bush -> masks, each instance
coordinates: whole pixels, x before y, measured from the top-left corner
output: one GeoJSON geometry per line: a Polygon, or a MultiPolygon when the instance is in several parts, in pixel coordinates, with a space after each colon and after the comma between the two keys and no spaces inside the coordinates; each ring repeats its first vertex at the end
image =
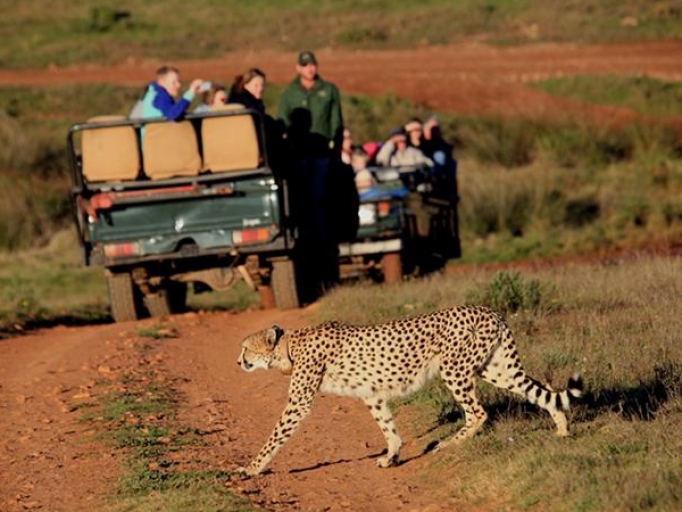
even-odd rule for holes
{"type": "Polygon", "coordinates": [[[543,283],[536,279],[525,281],[519,272],[510,272],[502,271],[495,274],[489,284],[484,287],[471,293],[468,302],[485,305],[503,314],[515,313],[522,310],[534,313],[549,306],[548,297],[554,293],[554,287],[543,283]]]}

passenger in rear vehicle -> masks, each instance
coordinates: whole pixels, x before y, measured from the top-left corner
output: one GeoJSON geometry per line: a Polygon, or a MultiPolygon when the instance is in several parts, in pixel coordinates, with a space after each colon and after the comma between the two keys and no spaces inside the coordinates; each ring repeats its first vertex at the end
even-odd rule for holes
{"type": "MultiPolygon", "coordinates": [[[[224,86],[217,84],[209,84],[205,91],[200,89],[202,102],[194,109],[194,113],[198,113],[207,112],[217,107],[224,105],[227,101],[227,94],[226,89],[224,86]]],[[[208,84],[208,82],[204,82],[204,84],[208,84]]]]}
{"type": "Polygon", "coordinates": [[[423,140],[423,124],[420,118],[417,117],[413,117],[406,123],[404,127],[407,137],[409,146],[414,147],[421,150],[426,154],[422,146],[423,140]]]}
{"type": "Polygon", "coordinates": [[[383,144],[376,157],[376,162],[378,165],[392,167],[423,167],[421,166],[433,167],[434,163],[430,158],[426,157],[422,151],[407,144],[407,139],[404,128],[400,127],[392,130],[389,134],[388,140],[383,144]]]}
{"type": "Polygon", "coordinates": [[[174,99],[179,95],[181,87],[180,76],[178,69],[170,66],[163,66],[157,70],[156,79],[148,85],[147,90],[142,100],[142,118],[156,118],[163,117],[170,120],[177,120],[182,117],[198,92],[203,80],[197,79],[192,81],[187,91],[178,100],[174,99]]]}
{"type": "Polygon", "coordinates": [[[448,160],[452,158],[453,146],[443,139],[438,118],[432,115],[423,125],[423,134],[421,148],[424,153],[433,160],[437,166],[446,166],[448,160]]]}
{"type": "Polygon", "coordinates": [[[228,99],[228,103],[235,103],[243,105],[247,108],[255,110],[263,114],[265,113],[265,106],[262,99],[266,81],[266,77],[264,72],[257,68],[250,68],[243,74],[237,75],[231,87],[228,99]]]}
{"type": "Polygon", "coordinates": [[[368,160],[368,156],[364,149],[360,148],[356,148],[352,150],[350,158],[350,163],[354,171],[354,179],[358,193],[362,195],[376,185],[376,183],[372,174],[367,168],[368,160]]]}

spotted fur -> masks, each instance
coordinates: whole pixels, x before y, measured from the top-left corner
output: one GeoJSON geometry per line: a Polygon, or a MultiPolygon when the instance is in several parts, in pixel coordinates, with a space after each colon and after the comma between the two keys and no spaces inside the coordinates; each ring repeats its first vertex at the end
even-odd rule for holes
{"type": "Polygon", "coordinates": [[[576,375],[569,380],[567,390],[556,392],[528,377],[522,367],[511,331],[503,318],[488,308],[461,306],[433,313],[376,325],[358,326],[332,322],[297,330],[284,330],[276,326],[250,335],[243,340],[238,363],[244,370],[278,368],[285,373],[291,373],[288,402],[270,437],[251,464],[240,471],[250,475],[261,473],[309,412],[314,398],[319,391],[357,397],[363,400],[385,436],[388,447],[387,454],[376,461],[379,467],[387,467],[397,463],[401,445],[388,404],[390,399],[408,394],[421,388],[428,379],[439,374],[465,413],[465,426],[439,448],[473,436],[488,417],[475,395],[475,380],[479,378],[524,397],[529,401],[548,411],[556,425],[558,435],[565,436],[569,433],[565,412],[569,407],[570,397],[580,397],[582,390],[582,380],[576,375]]]}

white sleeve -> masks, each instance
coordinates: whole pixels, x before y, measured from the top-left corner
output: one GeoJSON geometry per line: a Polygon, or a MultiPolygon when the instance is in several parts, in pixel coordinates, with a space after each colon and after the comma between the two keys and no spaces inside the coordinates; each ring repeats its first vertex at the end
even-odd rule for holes
{"type": "Polygon", "coordinates": [[[381,166],[389,166],[390,159],[395,150],[395,146],[393,142],[389,139],[383,144],[376,156],[376,163],[381,166]]]}

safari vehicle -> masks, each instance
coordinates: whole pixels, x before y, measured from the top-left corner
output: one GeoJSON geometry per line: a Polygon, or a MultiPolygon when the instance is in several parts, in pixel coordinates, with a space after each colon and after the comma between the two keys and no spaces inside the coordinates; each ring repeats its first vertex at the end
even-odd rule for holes
{"type": "Polygon", "coordinates": [[[339,244],[341,279],[368,276],[376,280],[391,283],[400,281],[405,275],[424,274],[442,267],[447,259],[461,256],[458,227],[457,206],[456,161],[448,174],[438,175],[428,169],[412,167],[390,168],[375,167],[370,169],[377,184],[369,191],[360,195],[358,232],[355,241],[339,244]]]}
{"type": "Polygon", "coordinates": [[[228,288],[242,278],[261,293],[262,302],[273,302],[279,309],[299,306],[294,263],[291,257],[294,245],[293,231],[290,226],[286,183],[275,176],[266,158],[263,122],[259,113],[229,104],[226,109],[200,115],[192,114],[180,121],[152,120],[136,121],[114,116],[100,116],[70,127],[67,142],[72,178],[73,214],[85,264],[104,266],[112,315],[116,322],[183,311],[189,284],[199,291],[228,288]]]}

